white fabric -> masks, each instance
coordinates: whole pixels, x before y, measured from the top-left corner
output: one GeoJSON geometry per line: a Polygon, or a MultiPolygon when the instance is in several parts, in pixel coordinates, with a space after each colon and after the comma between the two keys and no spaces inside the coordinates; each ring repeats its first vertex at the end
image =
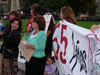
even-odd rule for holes
{"type": "Polygon", "coordinates": [[[35,29],[34,29],[30,38],[30,39],[34,38],[37,34],[33,35],[35,31],[35,29]]]}
{"type": "Polygon", "coordinates": [[[51,16],[53,19],[54,25],[55,23],[55,21],[53,15],[49,12],[47,12],[43,15],[51,15],[51,16]]]}
{"type": "Polygon", "coordinates": [[[95,34],[96,33],[93,33],[88,29],[83,28],[73,24],[66,21],[60,21],[57,25],[54,32],[53,37],[53,43],[55,59],[57,66],[58,69],[60,74],[58,75],[100,75],[100,35],[99,37],[100,32],[95,34]]]}
{"type": "Polygon", "coordinates": [[[46,22],[45,31],[46,35],[49,27],[49,26],[51,18],[51,15],[43,15],[44,18],[46,22]]]}

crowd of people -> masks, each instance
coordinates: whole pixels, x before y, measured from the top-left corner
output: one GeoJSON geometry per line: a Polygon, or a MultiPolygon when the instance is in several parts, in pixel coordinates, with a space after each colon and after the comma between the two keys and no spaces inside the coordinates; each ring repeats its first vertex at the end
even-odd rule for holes
{"type": "MultiPolygon", "coordinates": [[[[26,25],[26,34],[25,32],[24,36],[28,42],[29,43],[24,46],[28,49],[33,49],[34,53],[28,63],[26,60],[25,67],[25,75],[54,75],[56,69],[54,65],[52,63],[52,57],[51,59],[52,53],[52,38],[55,27],[54,25],[55,23],[53,15],[51,13],[41,6],[37,4],[34,4],[30,6],[32,18],[30,19],[26,25]],[[45,31],[46,23],[44,18],[43,15],[51,15],[51,18],[47,33],[46,35],[45,31]]],[[[1,73],[0,75],[17,75],[18,65],[18,55],[19,51],[18,46],[20,42],[21,38],[21,34],[20,33],[22,29],[22,21],[19,17],[19,14],[15,11],[11,11],[10,15],[10,19],[6,25],[8,31],[0,33],[0,36],[4,39],[0,52],[1,53],[0,55],[3,56],[2,59],[2,66],[1,73]]],[[[65,20],[71,23],[76,24],[77,24],[77,22],[75,18],[73,9],[71,7],[67,6],[61,8],[60,17],[62,21],[65,20]]],[[[92,31],[97,28],[93,28],[95,27],[94,25],[91,29],[91,31],[92,31]]]]}

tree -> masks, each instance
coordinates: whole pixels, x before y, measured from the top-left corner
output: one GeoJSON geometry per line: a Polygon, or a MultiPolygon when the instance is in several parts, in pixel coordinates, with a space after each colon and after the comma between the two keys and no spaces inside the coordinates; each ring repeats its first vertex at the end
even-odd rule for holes
{"type": "Polygon", "coordinates": [[[21,10],[23,10],[23,11],[25,15],[29,15],[30,13],[30,6],[33,4],[37,3],[39,0],[19,0],[19,2],[21,10]]]}
{"type": "Polygon", "coordinates": [[[36,3],[44,7],[45,8],[51,10],[49,11],[53,10],[51,11],[57,11],[55,10],[62,9],[60,8],[64,6],[68,6],[72,7],[72,8],[74,11],[76,15],[80,15],[78,14],[79,12],[84,13],[89,12],[90,16],[91,15],[95,14],[97,5],[96,6],[95,0],[19,0],[20,4],[21,10],[23,10],[23,12],[27,15],[31,14],[30,13],[30,6],[35,3],[36,3]]]}
{"type": "Polygon", "coordinates": [[[51,11],[56,11],[57,10],[62,8],[60,7],[67,6],[69,4],[65,1],[67,0],[41,0],[39,1],[41,2],[37,3],[45,8],[51,10],[49,11],[53,10],[51,11]]]}
{"type": "Polygon", "coordinates": [[[97,6],[95,2],[95,0],[67,0],[67,2],[73,9],[76,14],[80,12],[84,13],[89,12],[90,15],[92,13],[93,15],[93,11],[95,13],[96,12],[96,8],[97,6]]]}
{"type": "Polygon", "coordinates": [[[8,0],[7,7],[9,12],[11,9],[11,0],[8,0]]]}

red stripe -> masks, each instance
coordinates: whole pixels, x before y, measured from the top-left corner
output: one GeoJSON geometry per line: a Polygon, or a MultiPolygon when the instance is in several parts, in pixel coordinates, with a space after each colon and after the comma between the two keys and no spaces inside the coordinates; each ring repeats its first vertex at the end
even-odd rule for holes
{"type": "MultiPolygon", "coordinates": [[[[100,41],[100,38],[99,40],[96,34],[89,34],[85,36],[87,37],[85,38],[87,38],[89,42],[89,46],[88,57],[89,58],[89,53],[91,53],[92,61],[92,66],[94,69],[93,58],[92,51],[90,45],[90,41],[88,37],[88,36],[93,35],[94,35],[97,40],[100,41]]],[[[88,60],[88,71],[89,69],[89,59],[88,60]]],[[[96,73],[95,72],[95,74],[96,74],[96,73]]]]}
{"type": "Polygon", "coordinates": [[[15,59],[11,59],[11,65],[12,75],[16,75],[14,73],[14,61],[13,60],[15,59]]]}

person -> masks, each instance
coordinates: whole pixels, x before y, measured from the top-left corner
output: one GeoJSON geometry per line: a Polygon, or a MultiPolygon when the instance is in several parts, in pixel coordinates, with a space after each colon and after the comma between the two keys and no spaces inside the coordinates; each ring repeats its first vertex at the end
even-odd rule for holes
{"type": "Polygon", "coordinates": [[[12,18],[14,19],[11,19],[7,28],[7,31],[3,33],[1,32],[0,34],[4,40],[3,44],[1,48],[0,52],[3,57],[2,60],[2,64],[1,75],[17,75],[17,71],[18,65],[17,66],[18,62],[17,58],[18,60],[18,55],[19,51],[18,46],[20,42],[21,36],[20,31],[21,33],[22,27],[22,20],[20,18],[16,17],[12,18]]]}
{"type": "Polygon", "coordinates": [[[94,31],[98,29],[99,27],[96,25],[92,25],[90,29],[94,34],[94,31]]]}
{"type": "Polygon", "coordinates": [[[77,24],[77,22],[74,16],[74,12],[72,8],[67,6],[65,6],[61,8],[60,16],[61,20],[65,20],[71,23],[76,24],[77,24]]]}
{"type": "Polygon", "coordinates": [[[17,11],[11,11],[10,14],[10,20],[7,22],[6,27],[9,25],[9,21],[15,17],[19,17],[19,15],[17,11]]]}
{"type": "Polygon", "coordinates": [[[55,71],[56,69],[54,65],[52,64],[52,60],[51,56],[48,55],[46,58],[46,63],[44,73],[44,75],[55,75],[55,71]]]}
{"type": "Polygon", "coordinates": [[[26,33],[27,31],[27,27],[31,28],[31,25],[33,21],[33,17],[37,15],[36,14],[34,11],[35,10],[37,6],[40,6],[37,4],[33,4],[30,6],[31,12],[30,10],[32,17],[28,22],[26,25],[26,33]]]}
{"type": "Polygon", "coordinates": [[[92,25],[90,29],[94,34],[95,30],[99,29],[100,28],[100,24],[98,25],[92,25]]]}
{"type": "Polygon", "coordinates": [[[6,14],[4,17],[4,20],[8,19],[7,18],[6,14]]]}
{"type": "MultiPolygon", "coordinates": [[[[52,44],[53,46],[52,39],[53,33],[55,28],[54,23],[54,19],[52,15],[50,22],[47,32],[47,38],[45,50],[45,54],[48,55],[52,56],[52,44]]],[[[43,15],[41,16],[46,15],[51,15],[51,13],[42,7],[40,6],[39,6],[35,9],[34,13],[35,11],[37,15],[43,15]]]]}
{"type": "Polygon", "coordinates": [[[46,43],[46,35],[44,31],[45,27],[45,21],[44,17],[40,16],[34,16],[32,24],[32,28],[35,29],[29,33],[30,29],[30,28],[27,27],[27,31],[24,36],[26,39],[28,43],[28,44],[25,45],[27,49],[33,49],[34,52],[30,60],[29,61],[28,63],[26,60],[26,68],[25,75],[43,75],[45,67],[45,52],[44,51],[46,43]]]}

